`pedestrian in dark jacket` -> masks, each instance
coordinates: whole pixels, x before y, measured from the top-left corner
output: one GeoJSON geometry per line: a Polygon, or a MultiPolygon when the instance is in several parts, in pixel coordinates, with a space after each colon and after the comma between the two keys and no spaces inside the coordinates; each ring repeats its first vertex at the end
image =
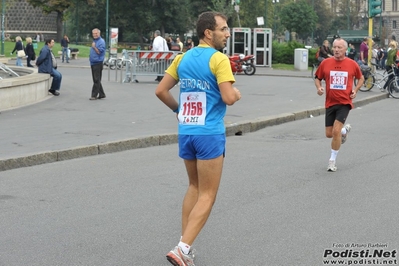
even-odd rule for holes
{"type": "Polygon", "coordinates": [[[37,59],[36,58],[35,52],[32,43],[32,39],[29,37],[27,37],[26,40],[25,55],[26,53],[27,65],[29,67],[35,67],[29,63],[33,60],[37,59]]]}
{"type": "Polygon", "coordinates": [[[101,81],[102,77],[103,63],[104,60],[106,47],[105,46],[105,41],[100,37],[101,31],[97,28],[92,30],[93,42],[90,51],[89,59],[91,67],[93,83],[92,91],[90,100],[94,100],[106,98],[106,97],[101,81]]]}
{"type": "Polygon", "coordinates": [[[45,73],[50,74],[53,78],[53,80],[49,92],[56,96],[59,96],[59,92],[62,78],[62,76],[60,72],[56,70],[56,61],[54,56],[52,53],[51,49],[54,45],[54,40],[52,39],[47,39],[45,42],[45,46],[41,49],[40,53],[36,61],[36,65],[37,65],[39,69],[38,70],[39,73],[45,73]]]}
{"type": "Polygon", "coordinates": [[[334,56],[329,46],[329,41],[327,40],[325,40],[320,48],[319,56],[318,61],[320,62],[327,58],[334,56]]]}
{"type": "Polygon", "coordinates": [[[19,36],[17,36],[15,40],[16,42],[15,46],[12,52],[11,53],[12,55],[15,51],[17,52],[16,65],[16,66],[20,66],[23,67],[22,61],[22,57],[19,57],[18,55],[18,51],[23,50],[24,50],[24,49],[21,37],[19,36]]]}

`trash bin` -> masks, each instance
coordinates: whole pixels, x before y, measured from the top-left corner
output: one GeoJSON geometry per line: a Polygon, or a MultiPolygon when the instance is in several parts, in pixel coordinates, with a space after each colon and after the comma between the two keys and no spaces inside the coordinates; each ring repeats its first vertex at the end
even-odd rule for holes
{"type": "Polygon", "coordinates": [[[33,44],[33,48],[36,49],[38,48],[38,45],[37,40],[33,40],[32,42],[33,44]]]}
{"type": "Polygon", "coordinates": [[[308,70],[308,49],[298,48],[296,50],[295,48],[294,63],[294,68],[297,70],[308,70]]]}

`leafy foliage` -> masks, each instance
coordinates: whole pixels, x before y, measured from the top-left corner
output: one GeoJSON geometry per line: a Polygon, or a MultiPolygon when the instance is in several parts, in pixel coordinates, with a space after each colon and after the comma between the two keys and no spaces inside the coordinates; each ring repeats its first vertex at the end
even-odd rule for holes
{"type": "Polygon", "coordinates": [[[306,0],[302,0],[300,1],[291,3],[283,7],[280,14],[281,18],[281,23],[291,32],[295,32],[302,37],[311,32],[316,28],[316,22],[318,18],[317,15],[310,5],[308,4],[306,0]]]}
{"type": "Polygon", "coordinates": [[[152,36],[152,31],[159,29],[163,33],[178,35],[183,39],[185,33],[192,32],[195,36],[195,26],[198,15],[205,11],[214,10],[224,13],[229,18],[228,23],[230,27],[239,27],[238,18],[242,27],[266,27],[276,29],[280,34],[286,30],[297,32],[301,38],[306,39],[313,33],[315,41],[320,45],[329,33],[335,33],[337,29],[347,29],[347,14],[349,10],[350,26],[357,25],[359,8],[356,4],[357,1],[347,0],[339,0],[335,1],[340,14],[333,13],[325,1],[313,0],[281,0],[277,3],[270,0],[244,0],[240,2],[238,15],[230,0],[125,0],[121,1],[103,0],[26,0],[34,6],[42,8],[44,13],[57,12],[57,27],[59,39],[63,33],[63,22],[71,41],[86,41],[87,36],[91,39],[91,30],[96,27],[100,29],[105,38],[106,22],[106,3],[109,2],[109,27],[119,27],[120,41],[129,42],[147,42],[152,36]],[[257,26],[257,17],[267,17],[266,26],[257,26]]]}
{"type": "Polygon", "coordinates": [[[353,25],[358,25],[361,19],[359,15],[361,8],[360,9],[360,4],[361,3],[348,0],[340,0],[337,4],[338,9],[341,11],[342,16],[335,16],[332,22],[332,26],[331,28],[334,33],[340,30],[344,29],[348,30],[353,29],[353,25]]]}
{"type": "Polygon", "coordinates": [[[294,56],[295,49],[300,48],[304,48],[304,45],[298,42],[294,41],[279,43],[275,41],[273,41],[272,46],[272,63],[279,63],[294,64],[294,56]]]}
{"type": "Polygon", "coordinates": [[[37,7],[42,9],[44,13],[48,14],[52,12],[56,12],[57,14],[57,41],[61,40],[62,39],[63,31],[62,31],[65,12],[69,10],[71,7],[79,5],[82,2],[87,3],[93,5],[95,0],[84,0],[86,1],[78,0],[27,0],[29,4],[30,4],[34,7],[37,7]]]}

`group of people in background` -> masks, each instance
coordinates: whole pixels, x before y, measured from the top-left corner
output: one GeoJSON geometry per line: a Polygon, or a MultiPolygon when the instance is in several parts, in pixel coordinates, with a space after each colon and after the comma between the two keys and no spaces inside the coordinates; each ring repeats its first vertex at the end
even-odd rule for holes
{"type": "MultiPolygon", "coordinates": [[[[49,92],[55,96],[59,96],[62,78],[62,74],[57,69],[57,61],[52,51],[52,49],[55,43],[54,39],[49,38],[45,40],[45,44],[41,50],[37,59],[36,56],[31,37],[26,37],[26,45],[25,47],[20,36],[17,36],[15,40],[16,41],[15,46],[11,54],[17,53],[16,62],[17,66],[23,67],[22,58],[26,58],[28,67],[34,67],[30,62],[35,59],[35,63],[38,68],[38,73],[43,73],[48,74],[52,77],[52,81],[49,92]]],[[[106,47],[105,42],[100,35],[100,30],[96,28],[92,30],[93,40],[89,57],[90,64],[92,72],[93,85],[90,100],[102,99],[106,97],[101,83],[104,57],[105,57],[106,47]]],[[[62,62],[69,63],[69,39],[67,35],[64,36],[60,43],[62,48],[62,62]]],[[[41,39],[37,37],[36,41],[41,39]]]]}
{"type": "MultiPolygon", "coordinates": [[[[194,48],[194,43],[190,37],[188,38],[186,43],[184,45],[181,41],[179,37],[178,37],[174,41],[172,37],[168,35],[163,38],[161,34],[160,30],[156,30],[155,29],[152,43],[150,47],[152,51],[162,52],[169,51],[181,51],[179,52],[187,51],[193,48],[194,48]]],[[[162,80],[165,66],[160,65],[158,68],[158,72],[159,76],[154,80],[159,82],[162,80]]]]}
{"type": "MultiPolygon", "coordinates": [[[[372,44],[373,48],[372,51],[371,60],[372,66],[376,68],[376,69],[387,70],[392,68],[392,64],[395,64],[395,62],[399,61],[399,51],[396,56],[396,51],[397,43],[395,40],[391,40],[389,44],[388,48],[381,46],[377,46],[372,40],[372,44]],[[395,52],[396,58],[389,57],[389,51],[394,48],[395,52]]],[[[365,37],[360,45],[358,52],[353,44],[349,43],[346,53],[346,56],[356,61],[360,65],[368,65],[369,41],[369,37],[365,37]]],[[[320,62],[327,58],[333,57],[333,51],[331,50],[329,41],[325,40],[322,45],[319,49],[319,53],[318,60],[320,62]]],[[[392,50],[391,54],[395,53],[392,50]]]]}
{"type": "Polygon", "coordinates": [[[26,39],[26,45],[25,47],[20,36],[17,36],[15,40],[16,42],[14,48],[10,54],[13,55],[15,51],[17,55],[16,61],[16,65],[19,66],[23,67],[22,58],[26,58],[28,67],[33,67],[30,62],[36,59],[36,55],[32,44],[32,38],[28,37],[26,39]]]}
{"type": "Polygon", "coordinates": [[[166,34],[164,38],[163,36],[162,38],[160,30],[156,30],[155,32],[154,30],[154,37],[151,42],[150,49],[150,50],[157,51],[181,51],[179,52],[187,51],[195,47],[195,45],[191,37],[188,37],[185,43],[181,41],[180,37],[173,39],[170,35],[166,34]],[[166,46],[160,47],[162,46],[158,46],[162,43],[160,38],[165,41],[166,46]]]}

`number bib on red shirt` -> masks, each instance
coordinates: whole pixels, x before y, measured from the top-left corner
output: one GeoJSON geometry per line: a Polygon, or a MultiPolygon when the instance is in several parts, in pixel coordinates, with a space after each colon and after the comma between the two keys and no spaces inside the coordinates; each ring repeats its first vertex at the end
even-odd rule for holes
{"type": "Polygon", "coordinates": [[[346,90],[347,86],[348,78],[348,72],[334,71],[330,71],[330,89],[334,90],[346,90]]]}

